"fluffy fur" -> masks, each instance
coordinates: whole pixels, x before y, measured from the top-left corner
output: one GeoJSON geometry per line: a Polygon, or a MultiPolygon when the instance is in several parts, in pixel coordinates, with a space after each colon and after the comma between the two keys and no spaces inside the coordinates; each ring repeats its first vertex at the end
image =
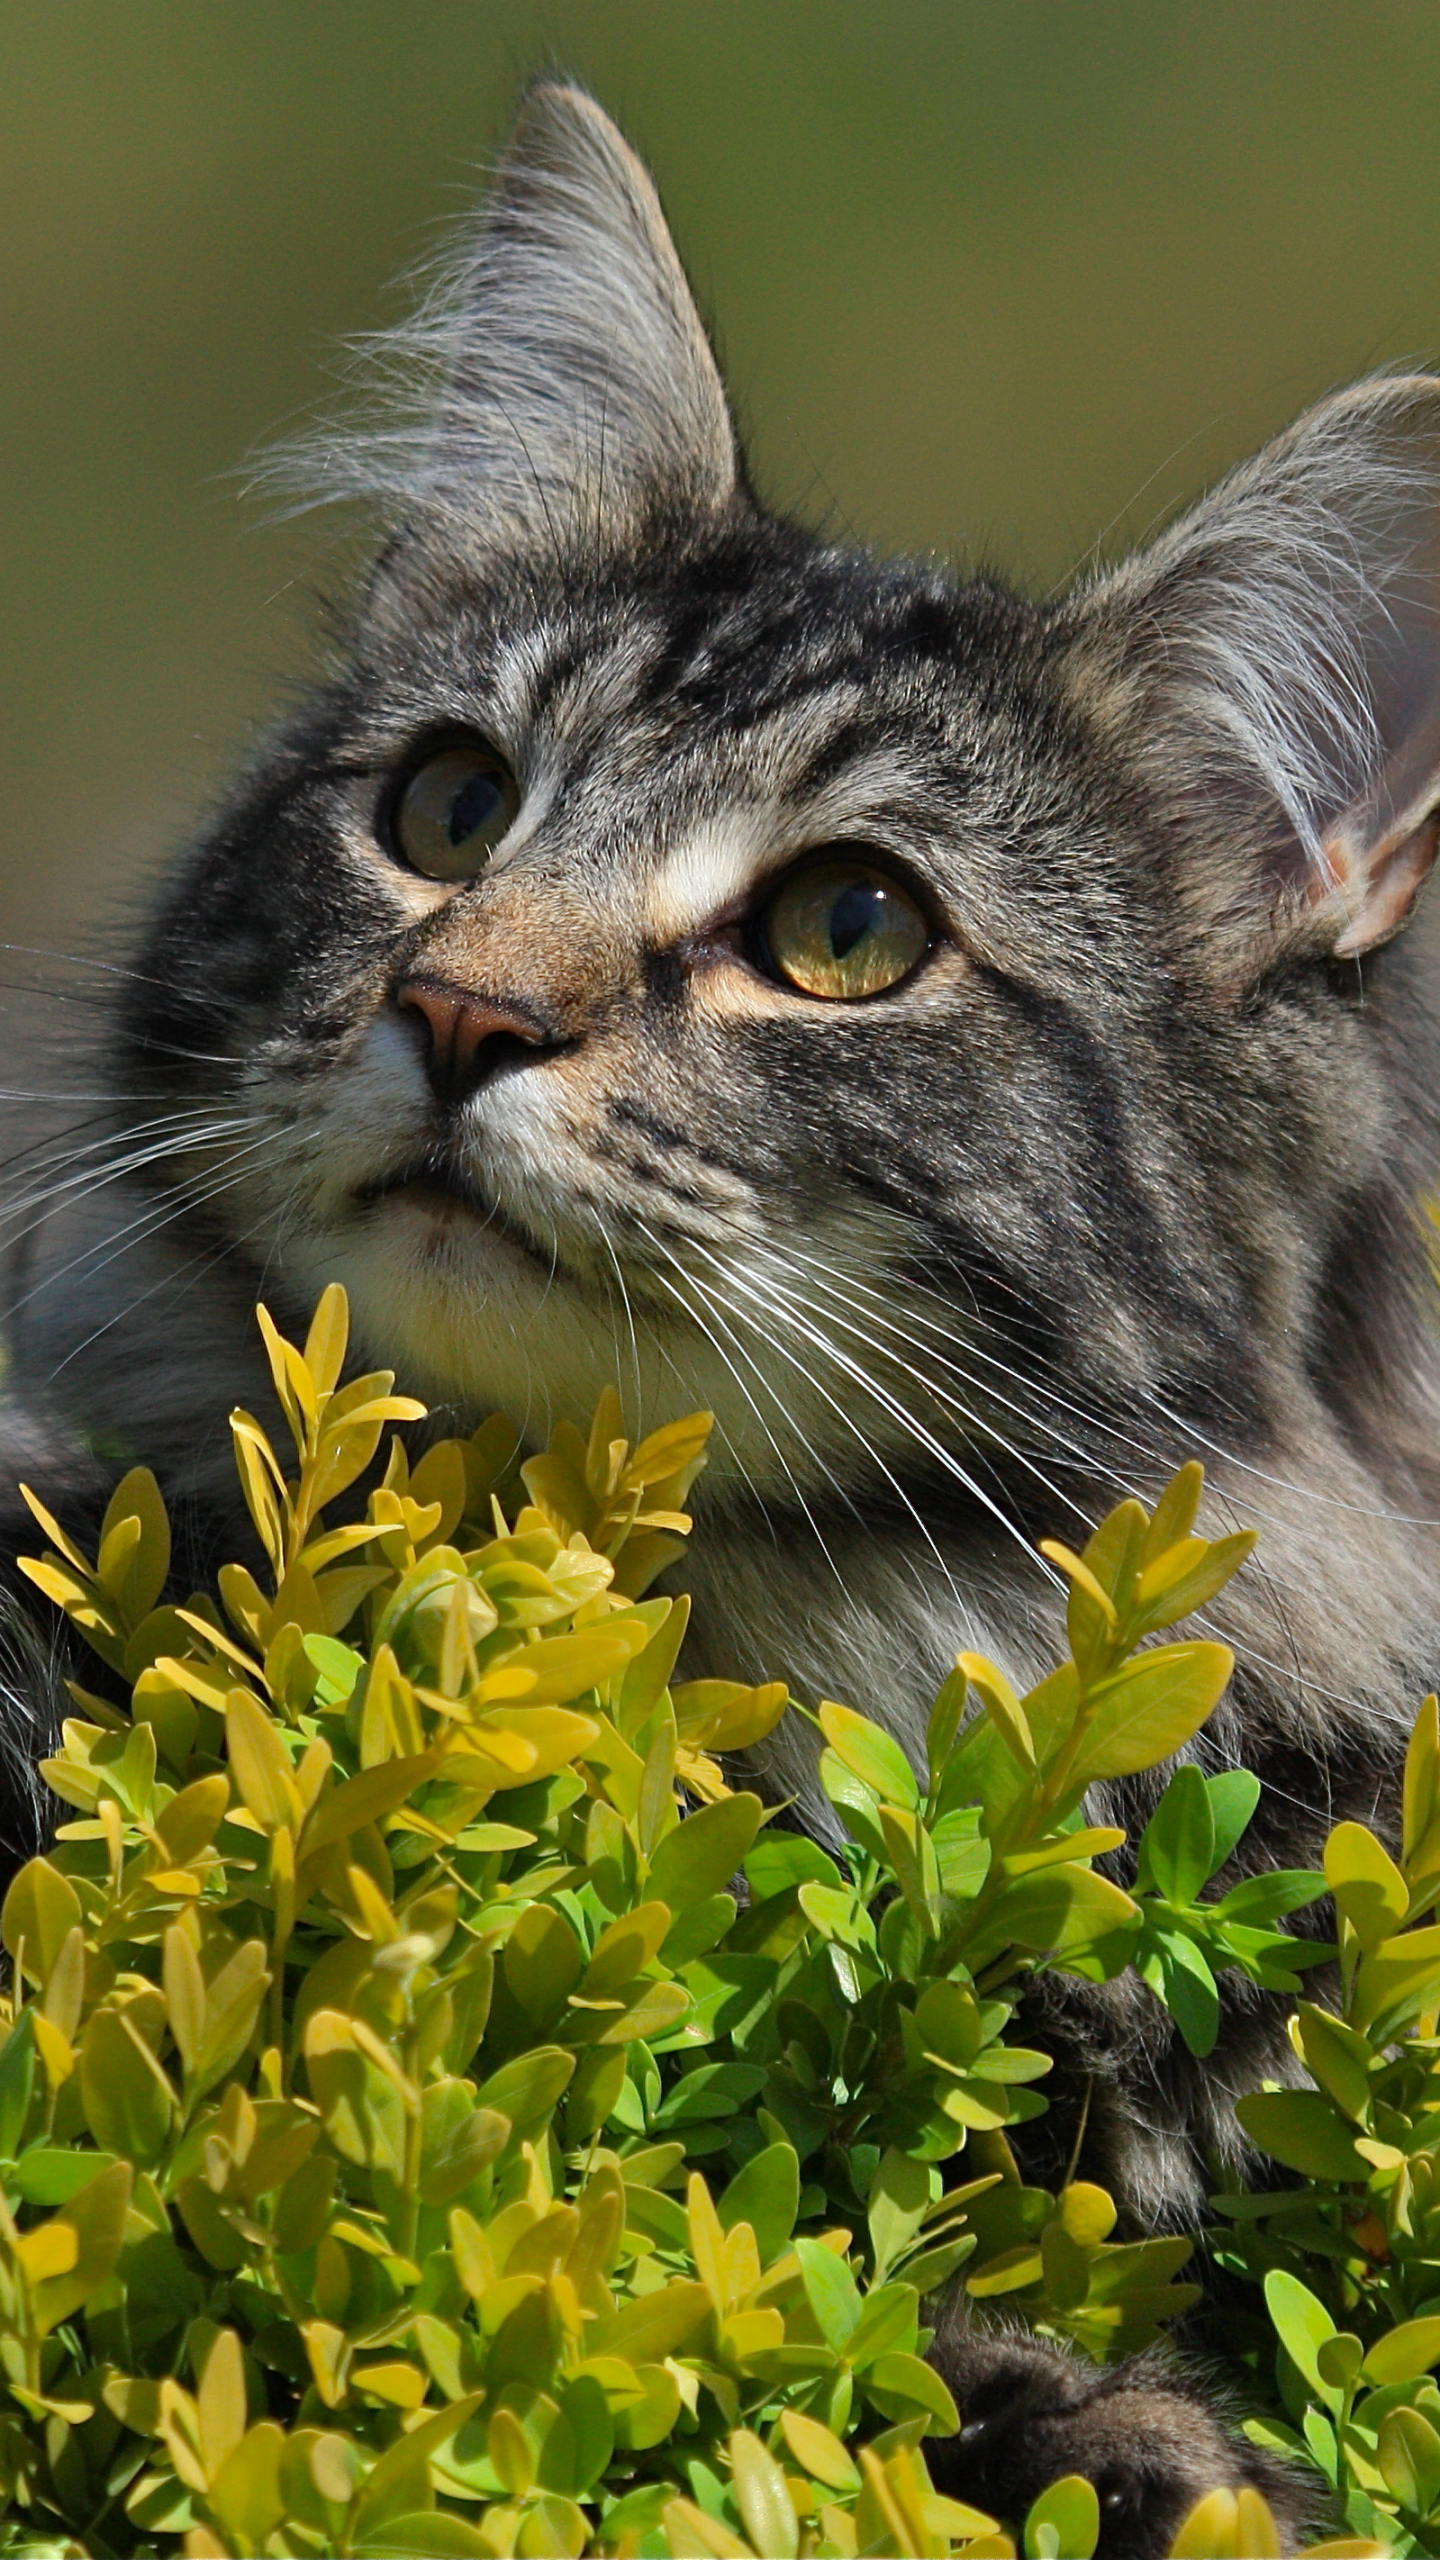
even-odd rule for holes
{"type": "MultiPolygon", "coordinates": [[[[484,221],[389,362],[424,401],[364,438],[311,446],[321,492],[377,501],[386,539],[331,664],[166,880],[99,1047],[106,1120],[10,1200],[30,1260],[13,1294],[10,1451],[69,1512],[104,1493],[97,1428],[154,1464],[191,1523],[192,1564],[235,1538],[224,1409],[262,1400],[248,1310],[258,1289],[295,1321],[328,1279],[346,1283],[364,1360],[395,1364],[451,1425],[500,1405],[534,1436],[618,1374],[637,1414],[711,1405],[719,1455],[702,1488],[694,1668],[787,1675],[802,1696],[839,1687],[908,1740],[959,1644],[988,1651],[1023,1685],[1063,1641],[1061,1599],[1032,1551],[1199,1453],[1210,1468],[1209,1527],[1258,1522],[1261,1556],[1213,1612],[1241,1667],[1198,1756],[1256,1767],[1266,1787],[1248,1856],[1298,1865],[1342,1813],[1388,1824],[1408,1719],[1438,1667],[1434,1336],[1418,1196],[1436,1167],[1433,963],[1411,904],[1433,857],[1440,748],[1440,384],[1425,377],[1367,383],[1313,411],[1130,564],[1048,606],[926,566],[877,564],[764,514],[745,482],[717,373],[647,177],[590,100],[549,86],[531,93],[484,221]],[[928,957],[893,991],[853,1005],[806,998],[766,968],[753,918],[797,858],[825,843],[867,850],[910,884],[933,929],[928,957]],[[396,785],[429,743],[480,732],[516,772],[520,814],[488,868],[459,888],[406,869],[390,826],[396,785]],[[516,1023],[460,1102],[431,1091],[423,1021],[397,998],[423,980],[516,1023]]],[[[1244,2174],[1232,2093],[1293,2065],[1266,2001],[1232,1996],[1218,2053],[1197,2073],[1136,1984],[1048,1993],[1060,2143],[1084,2098],[1087,2164],[1144,2226],[1196,2216],[1215,2174],[1244,2174]]],[[[763,1784],[825,1817],[798,1722],[760,1763],[763,1784]]],[[[25,1715],[8,1732],[15,1846],[36,1822],[25,1715]]],[[[1144,1819],[1138,1785],[1112,1791],[1121,1821],[1144,1819]]]]}

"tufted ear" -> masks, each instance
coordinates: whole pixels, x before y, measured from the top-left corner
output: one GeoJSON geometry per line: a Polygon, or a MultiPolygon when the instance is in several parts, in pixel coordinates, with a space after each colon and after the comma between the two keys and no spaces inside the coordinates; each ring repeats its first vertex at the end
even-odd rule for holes
{"type": "Polygon", "coordinates": [[[724,508],[740,477],[736,442],[718,370],[648,173],[594,100],[576,88],[542,81],[527,92],[478,226],[454,251],[414,317],[375,346],[389,414],[371,433],[313,437],[286,469],[308,498],[363,496],[400,521],[422,511],[453,517],[480,538],[557,550],[629,539],[647,520],[671,523],[724,508]]]}
{"type": "Polygon", "coordinates": [[[1365,382],[1312,410],[1136,558],[1078,600],[1073,677],[1078,695],[1159,797],[1174,847],[1178,891],[1222,976],[1252,975],[1285,939],[1337,957],[1360,956],[1400,928],[1435,857],[1440,821],[1440,378],[1416,376],[1365,382]]]}

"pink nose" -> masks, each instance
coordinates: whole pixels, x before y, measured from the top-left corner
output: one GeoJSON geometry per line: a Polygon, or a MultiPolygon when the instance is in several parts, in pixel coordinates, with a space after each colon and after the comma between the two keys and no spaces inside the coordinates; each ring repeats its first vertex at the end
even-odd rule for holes
{"type": "Polygon", "coordinates": [[[405,980],[395,991],[396,1006],[419,1014],[427,1033],[426,1072],[437,1099],[446,1104],[459,1104],[491,1077],[519,1045],[537,1052],[557,1045],[553,1034],[527,1009],[496,1002],[441,980],[418,976],[405,980]]]}

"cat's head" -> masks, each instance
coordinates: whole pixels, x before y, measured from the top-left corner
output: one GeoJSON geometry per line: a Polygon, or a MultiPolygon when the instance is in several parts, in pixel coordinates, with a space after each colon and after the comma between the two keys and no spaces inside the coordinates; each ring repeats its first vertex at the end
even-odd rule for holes
{"type": "Polygon", "coordinates": [[[1262,1409],[1298,1358],[1324,1363],[1342,1238],[1395,1215],[1418,1162],[1377,963],[1432,860],[1440,782],[1440,382],[1380,380],[1317,409],[1133,562],[1050,606],[832,546],[764,514],[749,490],[719,376],[647,176],[594,103],[570,88],[530,93],[479,231],[391,360],[422,394],[416,418],[324,455],[329,485],[380,499],[390,527],[333,676],[276,737],[171,885],[126,1014],[126,1077],[235,1131],[174,1149],[167,1176],[297,1303],[342,1279],[363,1341],[437,1401],[543,1421],[616,1377],[654,1410],[704,1400],[720,1417],[721,1474],[779,1500],[1009,1507],[1091,1446],[1091,1418],[1262,1409]]]}

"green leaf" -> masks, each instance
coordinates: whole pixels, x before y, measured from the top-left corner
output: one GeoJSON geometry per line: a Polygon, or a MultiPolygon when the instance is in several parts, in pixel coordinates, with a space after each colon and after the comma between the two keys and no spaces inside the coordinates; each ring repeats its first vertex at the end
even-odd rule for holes
{"type": "Polygon", "coordinates": [[[755,2155],[730,2182],[718,2200],[717,2210],[722,2226],[727,2232],[743,2220],[754,2230],[762,2270],[779,2257],[787,2245],[798,2213],[800,2183],[798,2155],[789,2143],[778,2140],[755,2155]]]}
{"type": "Polygon", "coordinates": [[[1206,1782],[1194,1764],[1185,1764],[1173,1774],[1141,1839],[1138,1878],[1148,1878],[1170,1904],[1183,1907],[1192,1903],[1214,1869],[1216,1848],[1213,1809],[1206,1782]]]}
{"type": "Polygon", "coordinates": [[[871,2181],[867,2203],[867,2219],[875,2263],[875,2283],[883,2283],[888,2268],[904,2253],[918,2232],[938,2187],[938,2173],[926,2162],[918,2160],[893,2147],[883,2154],[871,2181]]]}
{"type": "Polygon", "coordinates": [[[1236,2102],[1236,2116],[1244,2130],[1262,2151],[1308,2177],[1325,2181],[1348,2182],[1367,2178],[1368,2166],[1356,2151],[1351,2134],[1324,2097],[1307,2091],[1286,2090],[1251,2094],[1236,2102]]]}
{"type": "Polygon", "coordinates": [[[1212,1542],[1187,1539],[1145,1571],[1136,1590],[1136,1614],[1131,1623],[1132,1636],[1139,1637],[1173,1624],[1205,1606],[1243,1563],[1256,1543],[1256,1532],[1246,1530],[1212,1542]]]}
{"type": "Polygon", "coordinates": [[[742,2428],[729,2437],[733,2491],[745,2531],[754,2550],[778,2560],[793,2560],[799,2549],[799,2524],[781,2467],[756,2435],[742,2428]]]}
{"type": "Polygon", "coordinates": [[[157,2163],[166,2146],[176,2105],[163,2072],[146,2044],[121,2011],[100,2008],[91,2015],[80,2048],[79,2073],[87,2123],[100,2149],[145,2167],[157,2163]]]}
{"type": "MultiPolygon", "coordinates": [[[[556,2018],[580,1980],[585,1963],[584,1950],[569,1919],[552,1905],[535,1902],[523,1908],[503,1948],[502,1967],[507,1985],[533,2025],[546,2025],[556,2018]]],[[[627,1975],[646,1959],[659,1937],[642,1938],[644,1950],[627,1969],[627,1975]]]]}
{"type": "Polygon", "coordinates": [[[103,2168],[115,2165],[112,2156],[94,2151],[40,2147],[29,2150],[6,2177],[7,2190],[22,2201],[48,2208],[67,2203],[103,2168]]]}
{"type": "Polygon", "coordinates": [[[959,2432],[960,2416],[950,2392],[934,2367],[910,2353],[892,2353],[881,2356],[863,2375],[865,2393],[886,2416],[899,2423],[922,2412],[934,2423],[925,2431],[947,2435],[959,2432]]]}
{"type": "Polygon", "coordinates": [[[1250,1770],[1238,1769],[1207,1778],[1205,1782],[1214,1824],[1214,1873],[1218,1873],[1231,1856],[1250,1823],[1262,1792],[1260,1780],[1250,1770]]]}
{"type": "Polygon", "coordinates": [[[1377,2461],[1391,2495],[1414,2516],[1424,2519],[1440,2497],[1440,2434],[1418,2410],[1406,2407],[1387,2412],[1378,2429],[1377,2461]]]}
{"type": "Polygon", "coordinates": [[[1002,1742],[1016,1770],[1026,1779],[1032,1777],[1036,1767],[1036,1745],[1024,1706],[1000,1670],[986,1658],[966,1651],[957,1658],[959,1668],[966,1676],[984,1712],[984,1718],[1002,1742]]]}
{"type": "Polygon", "coordinates": [[[128,1630],[136,1628],[157,1603],[170,1569],[171,1541],[168,1517],[154,1474],[144,1466],[130,1469],[113,1492],[103,1520],[97,1568],[98,1578],[112,1592],[128,1630]],[[106,1551],[117,1532],[129,1529],[133,1522],[135,1535],[126,1541],[125,1556],[110,1570],[106,1551]]]}
{"type": "Polygon", "coordinates": [[[882,1867],[888,1865],[888,1851],[879,1820],[879,1805],[876,1795],[864,1785],[838,1754],[828,1748],[820,1756],[818,1773],[825,1792],[840,1814],[847,1831],[882,1867]]]}
{"type": "Polygon", "coordinates": [[[716,1893],[681,1910],[667,1930],[661,1946],[661,1956],[665,1965],[676,1971],[717,1946],[728,1937],[737,1915],[737,1904],[729,1893],[716,1893]]]}
{"type": "Polygon", "coordinates": [[[451,2512],[425,2510],[389,2518],[359,2532],[349,2547],[358,2560],[492,2560],[493,2545],[479,2530],[451,2512]]]}
{"type": "Polygon", "coordinates": [[[1190,1536],[1197,1515],[1204,1482],[1203,1466],[1193,1459],[1181,1467],[1164,1488],[1145,1527],[1138,1551],[1137,1562],[1142,1570],[1149,1568],[1172,1547],[1190,1536]]]}
{"type": "Polygon", "coordinates": [[[1370,2349],[1365,2358],[1363,2370],[1368,2380],[1380,2386],[1409,2381],[1430,2370],[1440,2361],[1440,2316],[1433,2315],[1408,2321],[1391,2330],[1370,2349]]]}
{"type": "Polygon", "coordinates": [[[1383,1941],[1361,1959],[1352,1993],[1351,2012],[1355,2025],[1370,2034],[1372,2042],[1386,2042],[1404,2025],[1435,2005],[1440,1981],[1440,1925],[1409,1930],[1383,1941]]]}
{"type": "Polygon", "coordinates": [[[1241,1880],[1216,1904],[1209,1907],[1225,1922],[1255,1918],[1268,1923],[1315,1902],[1325,1890],[1325,1879],[1318,1870],[1266,1870],[1241,1880]]]}
{"type": "Polygon", "coordinates": [[[348,1339],[348,1307],[345,1289],[337,1283],[331,1283],[324,1289],[317,1304],[307,1333],[302,1356],[316,1395],[328,1395],[337,1385],[344,1363],[348,1339]]]}
{"type": "Polygon", "coordinates": [[[761,1800],[751,1793],[730,1795],[691,1814],[660,1842],[651,1859],[647,1892],[676,1911],[719,1892],[732,1880],[753,1845],[764,1813],[761,1800]]]}
{"type": "Polygon", "coordinates": [[[67,2272],[41,2281],[31,2291],[37,2328],[45,2335],[87,2302],[113,2274],[124,2236],[126,2216],[132,2192],[133,2173],[128,2161],[120,2160],[91,2177],[54,2220],[75,2232],[76,2244],[75,2262],[67,2272]]]}
{"type": "Polygon", "coordinates": [[[1326,2383],[1345,2392],[1352,2392],[1361,2372],[1364,2351],[1360,2339],[1350,2332],[1343,2332],[1330,2339],[1322,2342],[1317,2351],[1317,2371],[1326,2383]]]}
{"type": "Polygon", "coordinates": [[[891,2283],[873,2288],[864,2298],[858,2321],[845,2342],[843,2353],[845,2364],[859,2373],[891,2353],[914,2351],[919,2299],[914,2287],[907,2282],[891,2283]]]}
{"type": "Polygon", "coordinates": [[[1297,2006],[1293,2032],[1298,2034],[1306,2066],[1318,2084],[1352,2121],[1363,2121],[1369,2109],[1371,2090],[1369,2072],[1370,2050],[1364,2038],[1329,2012],[1302,2001],[1297,2006]]]}
{"type": "Polygon", "coordinates": [[[309,1633],[303,1640],[304,1652],[321,1676],[318,1694],[321,1703],[327,1705],[342,1704],[349,1699],[365,1666],[363,1657],[350,1646],[332,1637],[309,1633]]]}
{"type": "Polygon", "coordinates": [[[517,2133],[525,2133],[548,2117],[568,2086],[575,2068],[575,2057],[559,2047],[541,2046],[518,2056],[488,2077],[477,2091],[477,2105],[507,2116],[517,2133]]]}
{"type": "Polygon", "coordinates": [[[1335,2324],[1321,2302],[1299,2279],[1284,2269],[1272,2268],[1264,2279],[1264,2295],[1275,2330],[1298,2371],[1328,2408],[1339,2407],[1339,2393],[1322,2379],[1317,2361],[1319,2347],[1336,2334],[1335,2324]]]}
{"type": "Polygon", "coordinates": [[[34,2086],[35,2056],[31,2017],[26,2010],[9,2033],[0,2052],[0,2159],[13,2159],[20,2147],[34,2086]]]}
{"type": "Polygon", "coordinates": [[[967,1898],[978,1892],[990,1869],[992,1854],[991,1842],[979,1835],[977,1808],[963,1807],[942,1815],[930,1831],[942,1889],[953,1898],[967,1898]]]}
{"type": "Polygon", "coordinates": [[[823,1936],[858,1951],[874,1952],[876,1943],[874,1926],[869,1913],[854,1890],[837,1890],[808,1882],[799,1889],[800,1908],[823,1936]]]}
{"type": "Polygon", "coordinates": [[[1041,2555],[1049,2555],[1049,2560],[1092,2560],[1099,2539],[1100,2511],[1097,2493],[1089,2480],[1079,2475],[1068,2475],[1052,2483],[1032,2505],[1024,2524],[1024,2548],[1028,2560],[1041,2560],[1041,2555]]]}
{"type": "Polygon", "coordinates": [[[334,1841],[345,1839],[410,1800],[438,1766],[438,1753],[431,1751],[390,1760],[357,1773],[321,1797],[306,1823],[300,1844],[301,1854],[307,1859],[334,1841]]]}
{"type": "Polygon", "coordinates": [[[928,1787],[932,1798],[936,1795],[956,1740],[968,1698],[968,1679],[958,1663],[937,1691],[927,1720],[926,1755],[928,1787]]]}
{"type": "Polygon", "coordinates": [[[880,1822],[890,1864],[905,1898],[926,1934],[939,1936],[939,1872],[932,1841],[919,1817],[886,1803],[880,1806],[880,1822]]]}
{"type": "Polygon", "coordinates": [[[598,2324],[593,2352],[625,2359],[636,2367],[654,2363],[681,2350],[712,2311],[711,2299],[705,2284],[679,2279],[621,2304],[611,2318],[598,2324]]]}
{"type": "Polygon", "coordinates": [[[815,1881],[832,1888],[838,1888],[842,1880],[833,1859],[822,1850],[818,1843],[801,1834],[778,1831],[772,1827],[764,1831],[741,1863],[754,1900],[763,1901],[805,1881],[815,1881]]]}
{"type": "MultiPolygon", "coordinates": [[[[1213,2050],[1218,2033],[1220,2012],[1219,1995],[1214,1976],[1203,1952],[1183,1930],[1152,1923],[1148,1939],[1155,1951],[1153,1960],[1161,1973],[1160,1992],[1191,2053],[1202,2059],[1213,2050]]],[[[1143,1968],[1147,1980],[1151,1979],[1150,1965],[1143,1968]]]]}
{"type": "MultiPolygon", "coordinates": [[[[1411,1870],[1440,1813],[1440,1704],[1433,1692],[1424,1702],[1415,1723],[1407,1750],[1403,1788],[1403,1859],[1411,1870]]],[[[1428,1873],[1431,1862],[1427,1857],[1425,1864],[1428,1873]]]]}
{"type": "Polygon", "coordinates": [[[843,2348],[860,2319],[861,2303],[855,2279],[844,2259],[815,2240],[802,2238],[794,2244],[807,2298],[826,2342],[837,2351],[843,2348]]]}
{"type": "Polygon", "coordinates": [[[35,1858],[19,1870],[9,1887],[0,1916],[0,1936],[8,1953],[29,1979],[45,1984],[72,1929],[81,1923],[81,1908],[71,1883],[47,1858],[35,1858]]]}

